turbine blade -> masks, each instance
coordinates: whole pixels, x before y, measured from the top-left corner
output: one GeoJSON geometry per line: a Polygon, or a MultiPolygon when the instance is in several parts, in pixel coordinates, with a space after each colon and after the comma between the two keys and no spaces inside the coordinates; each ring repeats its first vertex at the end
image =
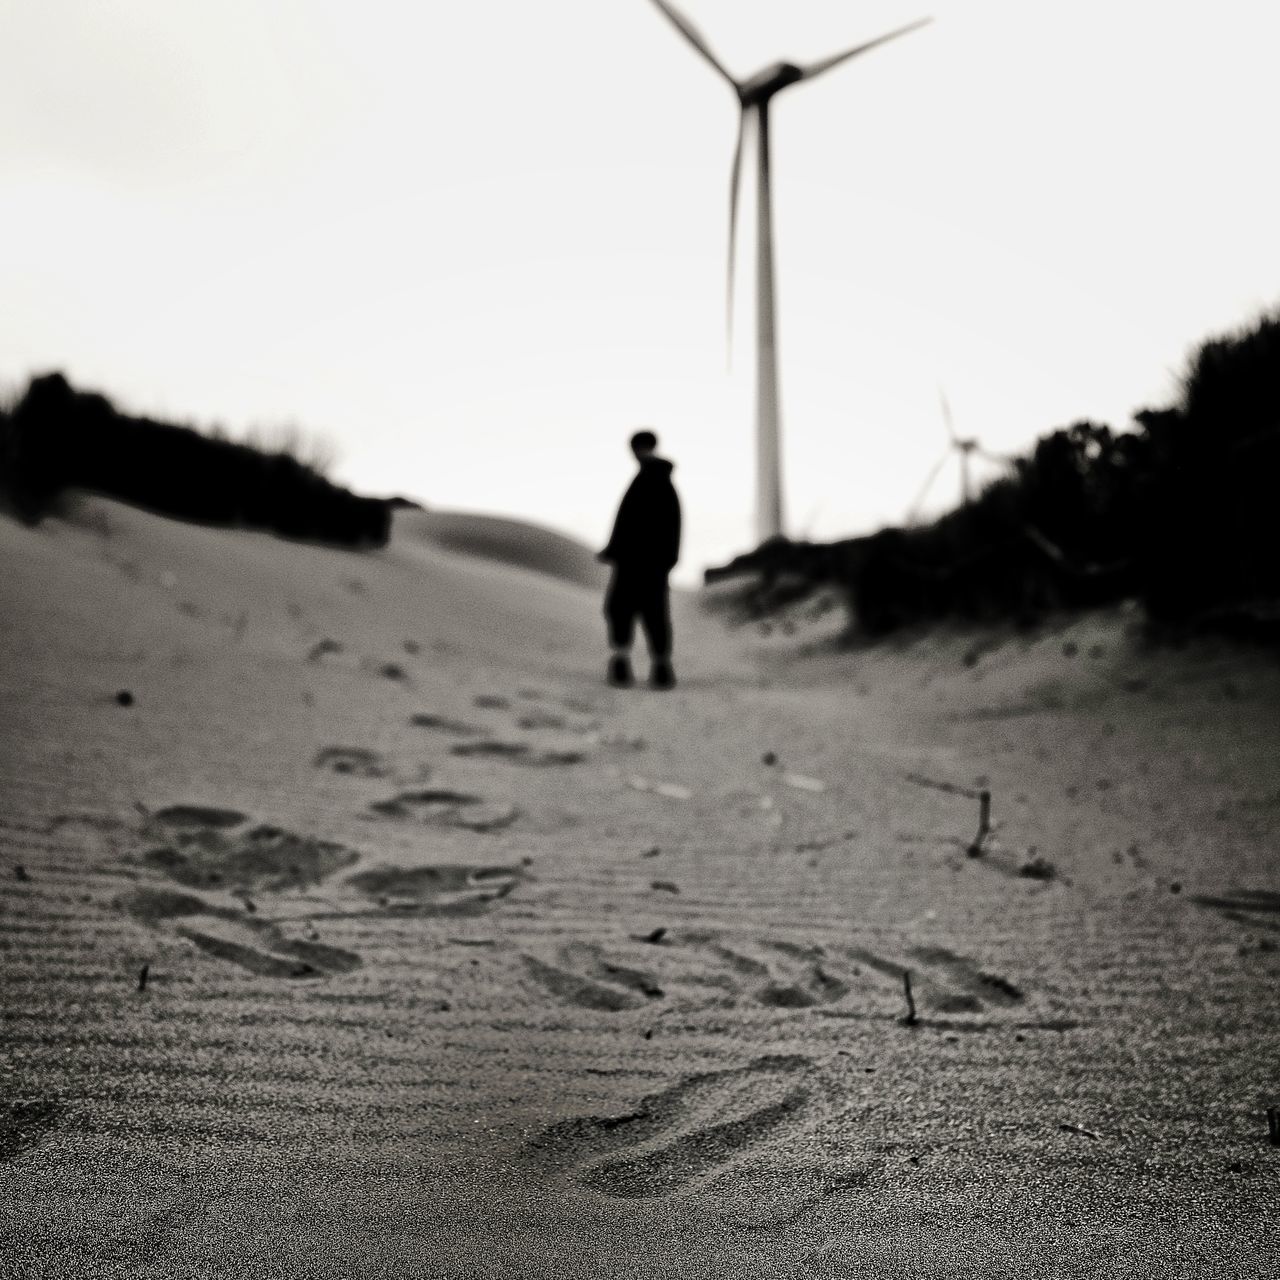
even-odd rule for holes
{"type": "Polygon", "coordinates": [[[738,84],[711,51],[706,41],[694,26],[672,6],[664,0],[653,0],[654,4],[660,9],[677,29],[711,66],[737,90],[738,84]]]}
{"type": "Polygon", "coordinates": [[[801,80],[808,80],[822,74],[847,61],[876,47],[927,25],[933,21],[932,16],[919,20],[831,57],[802,68],[801,80]]]}
{"type": "Polygon", "coordinates": [[[959,446],[959,441],[955,433],[950,406],[944,391],[939,384],[939,394],[943,419],[948,435],[953,444],[959,446]]]}
{"type": "Polygon", "coordinates": [[[744,109],[740,114],[735,151],[731,170],[729,220],[727,276],[727,300],[726,307],[728,360],[731,367],[733,350],[734,282],[736,258],[736,229],[741,167],[746,119],[744,109]]]}
{"type": "Polygon", "coordinates": [[[1007,466],[1016,462],[1020,459],[1017,455],[997,453],[976,446],[974,452],[985,460],[1007,466]]]}
{"type": "Polygon", "coordinates": [[[949,449],[939,459],[931,469],[926,478],[910,509],[905,524],[910,525],[914,523],[920,508],[934,482],[951,455],[949,449]]]}

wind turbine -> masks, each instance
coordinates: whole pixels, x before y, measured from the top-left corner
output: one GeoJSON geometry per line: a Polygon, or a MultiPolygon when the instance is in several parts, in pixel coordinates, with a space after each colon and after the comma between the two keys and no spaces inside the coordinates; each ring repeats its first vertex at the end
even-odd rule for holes
{"type": "Polygon", "coordinates": [[[730,216],[728,258],[728,307],[730,327],[732,316],[738,192],[747,122],[754,117],[757,149],[756,394],[757,473],[756,530],[759,544],[783,533],[780,440],[780,413],[777,364],[769,137],[769,104],[775,95],[789,86],[814,78],[878,46],[930,23],[932,18],[921,19],[835,55],[804,66],[786,62],[773,63],[745,81],[736,80],[712,52],[699,31],[666,0],[652,1],[694,48],[732,87],[740,104],[740,117],[730,183],[730,216]]]}
{"type": "Polygon", "coordinates": [[[984,450],[977,438],[963,438],[958,436],[955,430],[950,407],[945,392],[939,386],[939,395],[943,420],[949,440],[948,448],[930,471],[907,516],[906,524],[913,524],[926,497],[935,480],[948,460],[955,454],[959,459],[961,506],[967,506],[972,498],[970,467],[972,457],[975,453],[988,460],[1008,464],[1008,458],[984,450]]]}

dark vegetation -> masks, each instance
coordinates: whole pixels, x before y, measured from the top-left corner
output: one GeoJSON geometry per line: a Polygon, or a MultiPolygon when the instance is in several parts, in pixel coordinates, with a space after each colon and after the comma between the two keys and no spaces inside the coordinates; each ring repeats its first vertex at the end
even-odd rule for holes
{"type": "Polygon", "coordinates": [[[750,612],[762,616],[832,586],[845,593],[857,629],[876,637],[906,625],[944,620],[1033,623],[1049,611],[1138,599],[1154,624],[1207,625],[1274,638],[1280,633],[1280,316],[1277,311],[1242,332],[1204,342],[1189,362],[1178,403],[1165,409],[1140,411],[1126,433],[1087,421],[1054,431],[969,503],[922,527],[885,528],[872,535],[822,545],[775,540],[707,575],[709,581],[745,575],[752,581],[742,597],[750,612]]]}
{"type": "Polygon", "coordinates": [[[389,536],[390,506],[382,500],[359,497],[333,483],[286,448],[274,450],[205,435],[195,429],[122,414],[102,395],[75,391],[60,373],[33,378],[20,400],[0,413],[0,497],[21,519],[34,524],[55,509],[61,495],[70,488],[85,489],[115,497],[165,515],[209,524],[265,530],[293,538],[357,547],[382,546],[389,536]]]}

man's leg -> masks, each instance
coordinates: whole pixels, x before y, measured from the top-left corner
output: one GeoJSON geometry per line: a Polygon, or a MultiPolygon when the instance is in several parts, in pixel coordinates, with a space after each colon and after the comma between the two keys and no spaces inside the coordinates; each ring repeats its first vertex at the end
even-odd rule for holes
{"type": "Polygon", "coordinates": [[[641,622],[648,642],[652,660],[651,683],[658,688],[668,689],[674,686],[675,680],[671,663],[672,637],[668,582],[666,574],[655,574],[646,581],[644,592],[639,602],[641,622]]]}
{"type": "Polygon", "coordinates": [[[609,642],[613,650],[608,667],[607,676],[609,683],[624,687],[631,684],[633,679],[630,665],[629,652],[633,640],[636,611],[634,595],[623,573],[615,567],[605,598],[604,611],[607,622],[609,642]]]}

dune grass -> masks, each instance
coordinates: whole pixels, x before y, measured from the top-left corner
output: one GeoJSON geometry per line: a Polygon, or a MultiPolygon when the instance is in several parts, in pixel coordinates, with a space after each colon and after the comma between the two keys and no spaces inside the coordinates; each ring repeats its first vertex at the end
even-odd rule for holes
{"type": "Polygon", "coordinates": [[[290,537],[356,547],[384,545],[389,535],[391,510],[382,500],[360,497],[326,479],[319,468],[320,454],[303,460],[302,435],[296,431],[267,444],[240,443],[189,427],[119,413],[104,395],[74,390],[60,372],[33,378],[23,395],[0,407],[0,495],[19,518],[34,524],[55,509],[62,494],[72,487],[100,492],[169,516],[211,524],[264,530],[290,537]]]}

